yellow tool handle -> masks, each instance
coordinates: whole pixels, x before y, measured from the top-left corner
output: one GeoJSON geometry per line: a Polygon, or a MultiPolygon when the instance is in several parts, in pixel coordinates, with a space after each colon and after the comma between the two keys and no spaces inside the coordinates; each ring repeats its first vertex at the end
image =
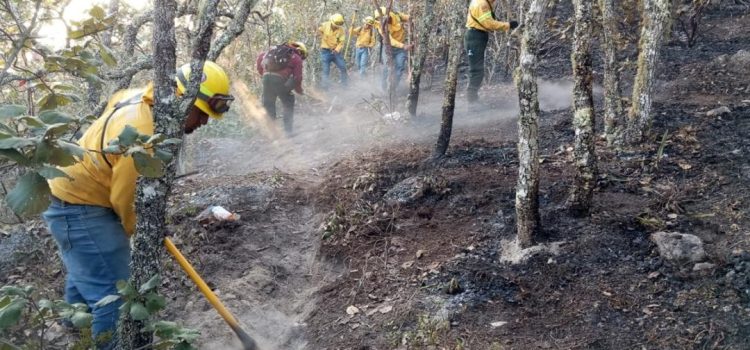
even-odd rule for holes
{"type": "Polygon", "coordinates": [[[177,261],[178,263],[198,287],[202,293],[227,323],[233,328],[239,328],[239,323],[235,317],[227,310],[223,304],[203,280],[170,239],[168,237],[164,239],[164,243],[167,249],[177,261]]]}

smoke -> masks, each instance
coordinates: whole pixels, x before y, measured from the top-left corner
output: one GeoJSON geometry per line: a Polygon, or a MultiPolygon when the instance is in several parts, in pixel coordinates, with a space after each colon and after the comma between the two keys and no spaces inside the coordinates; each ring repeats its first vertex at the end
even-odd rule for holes
{"type": "MultiPolygon", "coordinates": [[[[442,105],[442,91],[422,90],[417,118],[410,119],[405,111],[406,85],[402,82],[395,101],[388,101],[380,88],[379,73],[365,78],[351,75],[348,87],[344,88],[333,81],[331,91],[321,92],[307,87],[306,96],[297,96],[293,133],[290,137],[284,133],[279,102],[279,119],[273,120],[268,118],[257,97],[253,95],[243,82],[233,83],[233,89],[239,103],[242,121],[258,132],[245,140],[218,138],[201,140],[201,146],[194,150],[195,166],[201,171],[240,175],[252,172],[276,169],[289,172],[319,168],[353,153],[382,148],[434,142],[440,128],[442,105]]],[[[454,135],[500,128],[499,138],[511,139],[515,137],[515,119],[519,113],[516,87],[509,84],[482,88],[480,103],[468,107],[464,94],[465,89],[460,86],[454,116],[454,135]]],[[[572,83],[568,81],[539,81],[540,106],[543,111],[568,108],[572,101],[572,83]]],[[[442,80],[432,85],[442,88],[442,80]]]]}

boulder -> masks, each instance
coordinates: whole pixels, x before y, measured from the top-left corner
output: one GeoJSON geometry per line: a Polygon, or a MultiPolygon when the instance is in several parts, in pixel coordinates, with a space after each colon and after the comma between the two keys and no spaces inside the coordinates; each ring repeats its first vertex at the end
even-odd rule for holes
{"type": "Polygon", "coordinates": [[[728,107],[724,106],[723,106],[711,110],[706,113],[706,116],[710,117],[714,117],[726,115],[731,113],[731,111],[728,107]]]}
{"type": "Polygon", "coordinates": [[[393,186],[383,197],[386,202],[391,205],[401,204],[399,205],[411,204],[430,194],[442,194],[446,193],[450,190],[447,181],[441,177],[425,176],[413,176],[402,181],[393,186]]]}
{"type": "Polygon", "coordinates": [[[703,243],[700,238],[694,235],[674,232],[657,232],[651,235],[651,238],[658,247],[660,255],[665,259],[674,263],[694,263],[702,261],[707,257],[703,247],[703,243]]]}

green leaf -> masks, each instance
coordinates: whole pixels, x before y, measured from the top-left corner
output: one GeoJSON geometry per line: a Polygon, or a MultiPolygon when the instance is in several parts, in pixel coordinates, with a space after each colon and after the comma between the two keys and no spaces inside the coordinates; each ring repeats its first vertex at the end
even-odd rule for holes
{"type": "Polygon", "coordinates": [[[8,285],[9,286],[3,286],[0,290],[0,295],[9,296],[13,296],[26,297],[28,296],[26,292],[21,288],[16,286],[12,286],[8,285]]]}
{"type": "Polygon", "coordinates": [[[93,7],[89,10],[89,14],[93,17],[99,20],[105,19],[106,13],[103,8],[97,5],[93,7]]]}
{"type": "Polygon", "coordinates": [[[37,214],[44,210],[49,204],[50,189],[45,178],[37,173],[30,171],[23,175],[18,181],[16,185],[6,196],[6,201],[10,208],[16,213],[20,215],[30,215],[37,214]]]}
{"type": "Polygon", "coordinates": [[[121,314],[125,314],[129,313],[132,303],[131,301],[126,301],[126,302],[122,304],[119,308],[120,315],[121,314]]]}
{"type": "Polygon", "coordinates": [[[18,298],[12,298],[6,305],[0,308],[0,330],[5,329],[14,325],[20,320],[22,313],[26,305],[26,300],[18,298]]]}
{"type": "Polygon", "coordinates": [[[162,134],[158,133],[156,134],[151,136],[144,142],[147,144],[158,144],[163,141],[165,140],[165,136],[162,134]]]}
{"type": "Polygon", "coordinates": [[[79,91],[77,90],[79,89],[72,85],[60,83],[53,85],[53,89],[59,91],[79,91]]]}
{"type": "Polygon", "coordinates": [[[147,153],[144,148],[145,147],[139,146],[133,146],[128,149],[127,150],[125,153],[126,156],[130,156],[136,153],[141,153],[145,154],[147,153]]]}
{"type": "Polygon", "coordinates": [[[116,66],[117,62],[109,48],[105,46],[100,44],[99,47],[99,53],[102,60],[105,64],[111,67],[116,66]]]}
{"type": "Polygon", "coordinates": [[[0,105],[0,118],[7,118],[16,117],[22,115],[26,112],[27,108],[25,106],[21,105],[7,104],[9,105],[0,105]]]}
{"type": "Polygon", "coordinates": [[[116,286],[118,293],[119,294],[126,298],[130,299],[137,296],[137,293],[135,289],[128,281],[121,280],[116,282],[116,286]]]}
{"type": "Polygon", "coordinates": [[[133,153],[133,157],[136,169],[140,174],[146,177],[153,178],[157,178],[163,176],[163,164],[160,160],[155,158],[150,155],[143,153],[133,153]]]}
{"type": "Polygon", "coordinates": [[[81,160],[83,151],[79,146],[58,140],[54,140],[54,142],[46,141],[39,142],[34,155],[34,160],[37,162],[50,164],[63,167],[72,165],[77,163],[77,157],[81,160]],[[81,155],[79,158],[77,149],[81,150],[81,155]]]}
{"type": "Polygon", "coordinates": [[[56,98],[54,93],[50,93],[42,97],[37,101],[37,105],[39,105],[41,111],[50,110],[56,109],[58,107],[56,98]]]}
{"type": "Polygon", "coordinates": [[[181,144],[182,142],[182,140],[177,138],[169,138],[171,139],[167,139],[161,142],[160,141],[160,145],[174,145],[181,144]]]}
{"type": "Polygon", "coordinates": [[[42,166],[38,171],[39,174],[45,178],[50,180],[55,178],[62,177],[71,178],[66,173],[59,169],[55,167],[46,166],[42,166]]]}
{"type": "Polygon", "coordinates": [[[72,30],[68,31],[68,37],[71,39],[75,39],[73,40],[79,39],[85,36],[85,32],[83,30],[79,29],[75,30],[72,30]]]}
{"type": "Polygon", "coordinates": [[[166,163],[172,160],[173,156],[171,152],[167,150],[160,149],[156,149],[154,152],[155,157],[159,159],[163,162],[166,163]]]}
{"type": "Polygon", "coordinates": [[[14,149],[0,149],[0,157],[4,157],[9,159],[15,162],[20,165],[29,165],[30,163],[29,159],[24,156],[23,154],[18,151],[14,149]]]}
{"type": "Polygon", "coordinates": [[[58,137],[66,133],[70,128],[70,124],[64,123],[57,123],[55,124],[49,125],[46,129],[44,135],[45,138],[51,138],[58,137]]]}
{"type": "Polygon", "coordinates": [[[102,150],[102,152],[110,154],[114,154],[117,155],[122,154],[122,150],[120,146],[118,145],[109,145],[102,150]]]}
{"type": "Polygon", "coordinates": [[[127,124],[119,136],[118,135],[119,144],[125,146],[131,146],[137,139],[139,135],[138,130],[133,127],[127,124]]]}
{"type": "Polygon", "coordinates": [[[39,119],[43,122],[47,124],[70,123],[76,120],[76,118],[70,115],[60,111],[56,110],[49,110],[39,113],[39,119]]]}
{"type": "Polygon", "coordinates": [[[0,139],[0,149],[16,149],[25,147],[33,145],[38,141],[30,138],[14,137],[8,137],[0,139]]]}
{"type": "Polygon", "coordinates": [[[39,307],[43,309],[55,310],[55,303],[47,299],[41,299],[38,303],[39,307]]]}
{"type": "Polygon", "coordinates": [[[45,126],[45,125],[39,118],[32,116],[24,116],[17,119],[24,122],[30,127],[33,128],[41,128],[45,126]]]}
{"type": "Polygon", "coordinates": [[[156,275],[152,276],[148,281],[141,285],[139,289],[139,293],[143,294],[152,290],[159,286],[161,282],[160,275],[156,275]]]}
{"type": "Polygon", "coordinates": [[[150,315],[148,311],[144,305],[140,303],[136,302],[135,302],[131,305],[129,315],[135,320],[144,320],[148,319],[150,315]]]}
{"type": "Polygon", "coordinates": [[[100,300],[96,303],[95,304],[96,307],[102,307],[107,305],[118,301],[121,300],[121,296],[117,295],[108,295],[100,300]]]}
{"type": "Polygon", "coordinates": [[[79,160],[82,160],[85,154],[86,154],[86,150],[80,146],[78,144],[58,139],[56,143],[58,147],[67,153],[70,154],[79,160]]]}
{"type": "Polygon", "coordinates": [[[76,328],[83,328],[90,327],[93,319],[93,315],[89,313],[81,311],[76,311],[70,318],[70,320],[76,328]]]}
{"type": "Polygon", "coordinates": [[[145,305],[148,311],[153,314],[160,310],[164,309],[166,305],[166,298],[153,292],[146,295],[146,301],[145,305]]]}

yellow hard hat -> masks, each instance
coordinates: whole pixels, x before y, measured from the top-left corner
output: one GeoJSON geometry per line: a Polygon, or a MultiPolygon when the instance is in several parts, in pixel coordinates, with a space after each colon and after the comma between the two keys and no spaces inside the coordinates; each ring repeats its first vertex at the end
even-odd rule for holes
{"type": "Polygon", "coordinates": [[[343,15],[339,13],[334,13],[336,14],[331,15],[330,20],[332,23],[338,26],[340,26],[344,25],[345,21],[343,15]]]}
{"type": "MultiPolygon", "coordinates": [[[[202,78],[200,86],[194,105],[214,119],[220,119],[227,110],[228,112],[231,102],[235,99],[230,94],[230,81],[228,76],[222,67],[215,63],[207,60],[204,64],[202,78]]],[[[179,94],[183,94],[186,90],[190,77],[191,72],[190,63],[181,66],[177,71],[176,77],[177,83],[177,90],[179,94]]]]}
{"type": "Polygon", "coordinates": [[[306,59],[308,51],[304,43],[297,41],[298,42],[291,41],[287,43],[289,45],[297,49],[297,50],[300,54],[303,60],[306,59]]]}
{"type": "Polygon", "coordinates": [[[367,16],[364,20],[365,23],[370,24],[374,24],[375,22],[374,18],[371,16],[367,16]]]}
{"type": "Polygon", "coordinates": [[[379,10],[377,8],[374,12],[375,14],[374,18],[380,18],[382,14],[385,14],[387,10],[388,9],[384,6],[381,6],[379,10]]]}

